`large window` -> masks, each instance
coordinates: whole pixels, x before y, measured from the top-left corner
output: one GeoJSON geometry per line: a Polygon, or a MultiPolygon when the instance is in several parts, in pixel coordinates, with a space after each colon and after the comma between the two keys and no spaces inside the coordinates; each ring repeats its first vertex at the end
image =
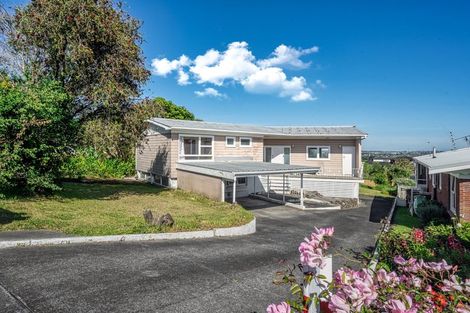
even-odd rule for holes
{"type": "Polygon", "coordinates": [[[179,160],[211,160],[213,156],[213,137],[207,136],[180,136],[179,160]]]}
{"type": "Polygon", "coordinates": [[[329,160],[330,158],[330,147],[328,146],[307,146],[307,154],[306,156],[307,160],[329,160]]]}

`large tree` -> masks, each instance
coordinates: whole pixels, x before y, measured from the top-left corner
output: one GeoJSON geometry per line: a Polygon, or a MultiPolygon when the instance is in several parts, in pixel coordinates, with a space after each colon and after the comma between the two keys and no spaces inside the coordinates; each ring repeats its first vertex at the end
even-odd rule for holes
{"type": "Polygon", "coordinates": [[[94,117],[101,115],[107,117],[118,116],[125,112],[140,91],[140,85],[147,80],[149,73],[145,68],[143,55],[139,45],[142,41],[139,31],[140,23],[125,12],[120,3],[115,4],[112,0],[32,0],[29,4],[16,10],[15,21],[16,35],[11,38],[11,43],[18,52],[28,57],[29,74],[34,81],[47,77],[59,82],[74,99],[72,112],[76,118],[87,118],[92,112],[94,117]]]}

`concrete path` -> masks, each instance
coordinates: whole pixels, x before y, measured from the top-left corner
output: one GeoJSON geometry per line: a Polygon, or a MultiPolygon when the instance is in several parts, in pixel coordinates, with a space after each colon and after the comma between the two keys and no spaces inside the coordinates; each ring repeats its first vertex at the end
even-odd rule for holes
{"type": "Polygon", "coordinates": [[[0,312],[17,312],[14,306],[15,299],[22,299],[31,312],[264,312],[267,304],[283,300],[288,294],[288,288],[271,284],[276,271],[285,268],[287,264],[298,263],[298,245],[314,226],[335,226],[336,232],[332,248],[343,248],[347,257],[334,257],[334,268],[341,266],[350,258],[373,246],[380,224],[375,222],[386,216],[392,201],[365,199],[361,208],[339,211],[301,211],[252,199],[243,199],[242,204],[251,208],[257,217],[257,233],[245,237],[132,243],[82,244],[66,246],[15,248],[0,251],[0,284],[10,296],[4,298],[0,292],[0,312]]]}

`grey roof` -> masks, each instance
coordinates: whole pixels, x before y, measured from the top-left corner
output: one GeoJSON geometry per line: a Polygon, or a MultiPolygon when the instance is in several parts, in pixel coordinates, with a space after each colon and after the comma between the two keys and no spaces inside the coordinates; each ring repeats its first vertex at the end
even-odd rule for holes
{"type": "Polygon", "coordinates": [[[444,152],[436,153],[435,157],[431,154],[421,156],[412,158],[417,162],[429,168],[429,173],[432,174],[460,171],[470,169],[470,148],[462,148],[464,149],[453,150],[444,152]]]}
{"type": "Polygon", "coordinates": [[[319,167],[304,166],[300,165],[283,164],[249,161],[229,161],[225,162],[183,162],[177,163],[177,169],[190,170],[190,171],[220,177],[230,178],[235,176],[272,174],[293,173],[315,173],[319,171],[319,167]]]}
{"type": "Polygon", "coordinates": [[[157,118],[153,118],[148,121],[166,129],[185,130],[196,130],[244,133],[277,136],[346,136],[363,137],[367,135],[365,132],[363,132],[354,126],[262,126],[242,124],[221,123],[200,121],[177,120],[173,119],[157,118]]]}

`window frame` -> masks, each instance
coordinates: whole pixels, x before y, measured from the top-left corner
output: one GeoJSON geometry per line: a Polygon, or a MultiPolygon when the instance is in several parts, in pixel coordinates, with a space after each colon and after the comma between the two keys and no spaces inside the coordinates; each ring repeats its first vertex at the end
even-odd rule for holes
{"type": "Polygon", "coordinates": [[[442,190],[442,175],[440,172],[438,175],[438,189],[441,190],[442,190]]]}
{"type": "Polygon", "coordinates": [[[252,141],[253,143],[252,137],[240,137],[239,143],[239,147],[243,148],[247,148],[252,147],[252,141]],[[247,139],[248,140],[250,141],[249,145],[242,145],[242,140],[246,139],[245,140],[247,139]]]}
{"type": "Polygon", "coordinates": [[[226,136],[225,139],[225,145],[226,147],[230,147],[232,148],[236,147],[236,143],[237,143],[236,137],[230,136],[226,136]],[[233,145],[229,145],[227,142],[228,139],[233,139],[233,145]]]}
{"type": "Polygon", "coordinates": [[[306,160],[325,161],[326,161],[330,160],[331,156],[331,146],[327,146],[323,145],[320,146],[316,145],[307,145],[306,148],[306,160]],[[309,157],[309,149],[311,149],[312,148],[317,148],[317,156],[318,157],[314,158],[309,157]],[[328,150],[328,158],[321,158],[321,148],[327,148],[328,150]]]}
{"type": "Polygon", "coordinates": [[[197,162],[198,161],[214,161],[214,136],[209,135],[187,134],[179,134],[178,143],[178,160],[181,161],[197,162]],[[189,137],[198,138],[198,154],[190,154],[188,155],[184,154],[184,137],[189,137]],[[202,138],[211,138],[211,145],[202,145],[202,138]],[[211,148],[211,154],[201,154],[202,148],[211,148]],[[195,157],[195,159],[186,159],[186,157],[195,157]]]}

